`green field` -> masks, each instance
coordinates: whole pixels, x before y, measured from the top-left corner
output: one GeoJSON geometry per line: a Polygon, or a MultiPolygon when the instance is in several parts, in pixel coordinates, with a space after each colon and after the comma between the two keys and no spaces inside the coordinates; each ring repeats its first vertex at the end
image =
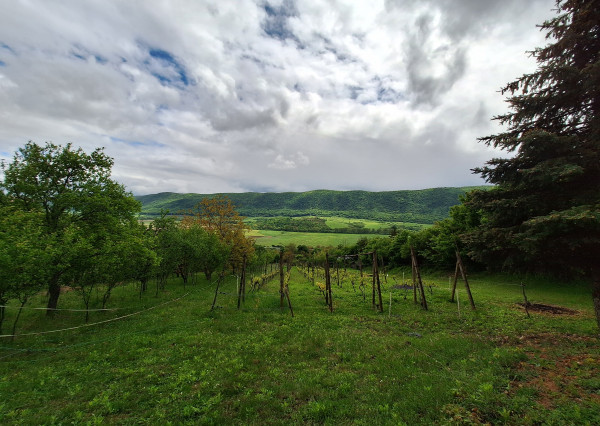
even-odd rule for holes
{"type": "MultiPolygon", "coordinates": [[[[319,290],[294,268],[289,289],[295,316],[280,307],[278,282],[274,281],[248,295],[241,311],[236,309],[236,280],[230,277],[222,287],[214,311],[210,311],[215,285],[202,280],[184,289],[179,280],[172,280],[156,297],[152,289],[140,298],[134,284],[116,288],[111,307],[122,310],[92,313],[89,326],[84,326],[84,312],[62,311],[49,320],[41,310],[24,310],[15,341],[5,338],[0,341],[0,423],[5,424],[168,424],[524,424],[600,424],[600,353],[588,286],[529,279],[525,281],[530,302],[558,305],[576,310],[566,314],[533,313],[530,319],[518,304],[523,299],[519,280],[513,277],[471,276],[471,282],[477,310],[469,309],[462,285],[459,292],[460,307],[448,301],[448,273],[425,274],[429,311],[413,303],[411,291],[392,288],[403,280],[400,271],[383,279],[384,313],[375,311],[357,288],[360,282],[356,272],[341,272],[342,286],[338,288],[335,270],[333,276],[334,313],[327,310],[319,290]],[[65,331],[27,335],[61,329],[65,331]]],[[[82,308],[76,290],[63,293],[60,308],[82,308]]],[[[36,296],[27,307],[44,306],[46,296],[36,296]]],[[[7,309],[7,332],[17,310],[7,309]]]]}
{"type": "Polygon", "coordinates": [[[337,246],[340,244],[348,245],[355,244],[360,238],[372,238],[379,235],[373,234],[347,234],[325,233],[294,232],[284,231],[252,230],[248,235],[255,238],[256,244],[265,246],[282,245],[284,246],[292,243],[297,245],[302,244],[313,247],[319,247],[337,246]]]}

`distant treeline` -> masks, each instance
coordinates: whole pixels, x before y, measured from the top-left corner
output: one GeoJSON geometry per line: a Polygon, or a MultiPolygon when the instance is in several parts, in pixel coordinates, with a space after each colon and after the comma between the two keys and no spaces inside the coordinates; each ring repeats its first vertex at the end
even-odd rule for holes
{"type": "MultiPolygon", "coordinates": [[[[172,214],[178,214],[191,210],[204,198],[210,198],[216,195],[225,195],[232,201],[241,215],[248,217],[270,217],[285,216],[289,217],[310,216],[334,216],[396,222],[408,222],[430,224],[447,217],[450,207],[459,204],[459,196],[476,187],[462,187],[458,188],[437,188],[421,190],[387,191],[383,192],[319,190],[306,192],[264,193],[194,194],[161,193],[135,197],[143,204],[142,215],[151,218],[167,210],[172,214]]],[[[345,232],[329,230],[325,232],[345,232]]]]}

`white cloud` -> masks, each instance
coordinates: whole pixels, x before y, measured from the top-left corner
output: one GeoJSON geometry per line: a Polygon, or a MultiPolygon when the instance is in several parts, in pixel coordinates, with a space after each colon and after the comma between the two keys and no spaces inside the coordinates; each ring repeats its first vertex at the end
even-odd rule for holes
{"type": "Polygon", "coordinates": [[[553,0],[495,2],[491,0],[366,1],[222,1],[124,2],[113,0],[47,2],[35,0],[24,2],[5,2],[0,20],[0,112],[0,157],[7,159],[28,140],[76,143],[89,150],[102,145],[115,160],[114,176],[136,194],[164,191],[195,192],[220,192],[257,190],[360,189],[383,190],[482,183],[470,170],[497,154],[475,140],[498,130],[491,117],[507,109],[497,89],[536,65],[524,52],[545,43],[535,25],[552,15],[553,0]]]}

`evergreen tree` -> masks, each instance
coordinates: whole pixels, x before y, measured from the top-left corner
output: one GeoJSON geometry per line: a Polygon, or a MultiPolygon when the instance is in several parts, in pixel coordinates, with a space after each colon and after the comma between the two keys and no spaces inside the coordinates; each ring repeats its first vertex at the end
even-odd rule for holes
{"type": "Polygon", "coordinates": [[[516,154],[511,158],[490,160],[484,167],[473,170],[498,187],[489,191],[474,191],[468,204],[484,213],[482,226],[467,236],[471,256],[492,266],[504,269],[584,274],[592,278],[594,303],[597,319],[600,327],[600,64],[600,0],[560,0],[556,2],[557,16],[541,25],[549,44],[532,52],[538,63],[537,71],[522,76],[502,89],[503,94],[508,94],[509,112],[494,118],[506,127],[506,131],[480,139],[485,143],[516,154]]]}

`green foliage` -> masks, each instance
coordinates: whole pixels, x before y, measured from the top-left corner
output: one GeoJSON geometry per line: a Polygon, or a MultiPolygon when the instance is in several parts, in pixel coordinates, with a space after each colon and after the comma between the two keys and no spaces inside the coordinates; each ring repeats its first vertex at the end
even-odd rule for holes
{"type": "Polygon", "coordinates": [[[525,75],[503,88],[503,93],[508,92],[511,111],[495,118],[507,127],[507,131],[480,139],[485,143],[517,153],[511,158],[494,159],[475,171],[497,187],[490,191],[474,191],[468,203],[473,209],[483,211],[482,226],[474,230],[466,239],[470,246],[471,256],[494,267],[518,270],[552,271],[564,274],[585,273],[596,275],[598,283],[598,310],[600,306],[600,227],[598,218],[600,214],[600,104],[598,100],[598,82],[600,78],[600,40],[597,35],[600,10],[596,1],[557,1],[558,16],[541,25],[551,43],[532,52],[539,65],[534,73],[525,75]]]}
{"type": "MultiPolygon", "coordinates": [[[[439,188],[410,191],[369,192],[365,191],[336,191],[322,190],[298,193],[239,193],[225,194],[235,205],[241,215],[249,217],[269,217],[280,216],[284,217],[313,216],[323,217],[334,216],[368,219],[383,221],[396,221],[429,224],[447,217],[450,206],[458,204],[458,197],[474,187],[463,188],[439,188]]],[[[168,210],[172,212],[186,212],[193,208],[203,199],[213,197],[213,195],[162,193],[136,197],[143,204],[142,213],[147,216],[156,215],[162,210],[168,210]]]]}
{"type": "Polygon", "coordinates": [[[39,217],[34,234],[42,236],[38,241],[39,246],[49,257],[45,263],[38,266],[46,273],[43,283],[48,289],[50,294],[48,308],[57,307],[61,284],[71,284],[73,277],[81,276],[82,269],[97,263],[99,254],[110,251],[116,256],[120,256],[128,240],[124,238],[129,228],[135,226],[135,215],[141,205],[117,183],[109,178],[113,161],[98,148],[89,155],[80,149],[74,149],[70,143],[64,147],[48,143],[44,146],[29,142],[15,154],[13,161],[9,164],[2,164],[4,179],[0,184],[3,194],[3,203],[24,214],[39,217]]]}
{"type": "MultiPolygon", "coordinates": [[[[11,203],[0,204],[0,305],[6,305],[9,300],[16,299],[25,303],[29,297],[40,291],[48,278],[49,262],[55,249],[52,238],[42,231],[43,218],[39,212],[25,212],[17,208],[11,203]]],[[[5,308],[0,306],[0,335],[2,332],[2,328],[5,315],[5,308]]]]}

